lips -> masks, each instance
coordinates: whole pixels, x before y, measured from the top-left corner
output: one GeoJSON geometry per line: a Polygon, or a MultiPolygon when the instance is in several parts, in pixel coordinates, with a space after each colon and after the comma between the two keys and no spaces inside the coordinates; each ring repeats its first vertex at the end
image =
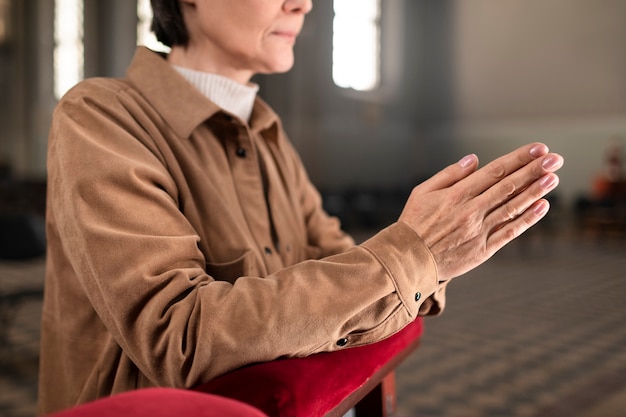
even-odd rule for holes
{"type": "Polygon", "coordinates": [[[272,32],[273,35],[284,39],[294,44],[298,35],[298,32],[292,31],[286,31],[278,30],[280,31],[276,31],[272,32]]]}

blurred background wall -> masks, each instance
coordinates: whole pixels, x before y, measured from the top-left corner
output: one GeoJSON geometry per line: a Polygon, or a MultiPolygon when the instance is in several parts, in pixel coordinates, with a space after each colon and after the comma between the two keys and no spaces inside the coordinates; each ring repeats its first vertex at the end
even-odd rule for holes
{"type": "MultiPolygon", "coordinates": [[[[626,137],[626,2],[619,0],[506,0],[386,0],[382,2],[382,85],[376,92],[358,93],[334,86],[332,76],[332,0],[316,0],[296,47],[296,66],[288,74],[258,77],[262,95],[278,110],[315,183],[324,191],[351,188],[407,188],[469,152],[476,152],[484,162],[527,141],[542,140],[566,157],[559,194],[568,203],[587,191],[592,177],[602,166],[604,149],[611,140],[626,137]]],[[[0,163],[16,178],[45,180],[45,154],[51,113],[56,102],[53,94],[54,0],[0,0],[0,163]]],[[[137,44],[137,6],[134,0],[84,0],[84,76],[122,76],[137,44]]]]}
{"type": "Polygon", "coordinates": [[[538,0],[409,1],[387,0],[388,32],[382,33],[392,40],[382,45],[388,55],[383,62],[383,92],[378,95],[355,96],[333,86],[329,76],[331,31],[326,28],[332,12],[325,2],[317,2],[306,33],[300,39],[296,68],[289,74],[273,78],[266,95],[287,118],[286,125],[303,153],[312,175],[323,187],[351,184],[401,184],[425,177],[470,152],[475,152],[485,162],[528,141],[541,140],[566,157],[559,192],[567,202],[588,191],[592,176],[602,167],[604,148],[616,137],[626,137],[626,2],[618,0],[556,0],[549,2],[538,0]],[[288,86],[287,94],[279,85],[288,86]]]}

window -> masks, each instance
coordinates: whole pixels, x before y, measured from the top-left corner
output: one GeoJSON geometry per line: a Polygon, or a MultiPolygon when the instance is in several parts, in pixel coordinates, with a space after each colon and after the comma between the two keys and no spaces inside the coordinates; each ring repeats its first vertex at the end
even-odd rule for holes
{"type": "Polygon", "coordinates": [[[152,19],[152,9],[150,4],[150,0],[138,0],[137,5],[138,24],[137,31],[137,45],[144,45],[153,50],[157,51],[168,52],[169,48],[157,40],[156,37],[150,28],[152,19]]]}
{"type": "Polygon", "coordinates": [[[380,49],[380,0],[334,0],[332,75],[336,85],[343,88],[349,88],[359,91],[368,91],[376,89],[380,83],[380,49]]]}
{"type": "Polygon", "coordinates": [[[78,82],[82,80],[84,76],[84,54],[83,31],[83,0],[55,0],[54,33],[54,95],[58,99],[73,86],[78,82]]]}
{"type": "Polygon", "coordinates": [[[9,11],[10,4],[9,0],[0,0],[0,45],[7,41],[9,30],[9,21],[10,9],[9,11]]]}

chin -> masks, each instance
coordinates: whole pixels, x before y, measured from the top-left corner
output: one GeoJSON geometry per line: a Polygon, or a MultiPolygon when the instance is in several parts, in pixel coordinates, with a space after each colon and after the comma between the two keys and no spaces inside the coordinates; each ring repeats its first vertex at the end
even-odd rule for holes
{"type": "Polygon", "coordinates": [[[285,66],[278,68],[271,72],[273,73],[285,73],[291,70],[293,66],[293,64],[291,65],[285,66]]]}
{"type": "Polygon", "coordinates": [[[287,72],[293,68],[294,62],[294,57],[292,52],[289,55],[283,56],[272,61],[266,63],[265,67],[262,73],[266,74],[279,73],[283,73],[287,72]]]}

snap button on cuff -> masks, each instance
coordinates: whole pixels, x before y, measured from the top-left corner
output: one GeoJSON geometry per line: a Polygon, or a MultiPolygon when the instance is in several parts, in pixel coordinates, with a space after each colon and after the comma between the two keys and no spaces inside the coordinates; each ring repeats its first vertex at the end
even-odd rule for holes
{"type": "Polygon", "coordinates": [[[348,344],[348,339],[346,338],[340,338],[336,343],[337,346],[342,347],[348,344]]]}
{"type": "Polygon", "coordinates": [[[241,158],[245,158],[247,156],[247,152],[246,149],[242,148],[238,148],[236,151],[236,155],[241,158]]]}
{"type": "Polygon", "coordinates": [[[416,302],[420,300],[421,298],[421,294],[420,292],[416,292],[415,295],[415,300],[416,302]]]}

